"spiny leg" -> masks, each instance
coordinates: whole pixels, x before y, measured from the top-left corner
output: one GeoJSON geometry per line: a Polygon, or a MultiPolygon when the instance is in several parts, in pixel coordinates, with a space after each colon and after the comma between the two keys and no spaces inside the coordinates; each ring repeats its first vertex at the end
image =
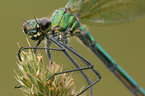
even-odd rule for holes
{"type": "MultiPolygon", "coordinates": [[[[49,50],[46,50],[48,58],[48,59],[51,63],[52,65],[51,55],[49,50]]],[[[35,46],[36,47],[38,47],[40,44],[42,40],[40,40],[42,39],[38,40],[35,46]]],[[[50,47],[51,41],[49,40],[47,40],[47,46],[45,47],[50,48],[49,45],[50,47]]],[[[32,50],[34,51],[34,55],[36,53],[37,49],[32,50]]]]}
{"type": "Polygon", "coordinates": [[[54,77],[54,76],[62,74],[67,73],[78,71],[89,69],[93,68],[91,67],[83,67],[85,68],[81,68],[70,70],[57,73],[54,73],[50,78],[45,81],[47,81],[54,77]]]}
{"type": "MultiPolygon", "coordinates": [[[[49,60],[51,64],[53,64],[51,56],[50,50],[46,50],[48,58],[48,60],[49,60]]],[[[49,48],[50,48],[49,45],[50,47],[51,41],[47,39],[47,43],[46,47],[49,48]]]]}
{"type": "Polygon", "coordinates": [[[92,86],[98,82],[99,80],[100,82],[101,76],[99,73],[100,72],[97,72],[93,67],[95,66],[85,58],[82,56],[74,49],[69,45],[64,45],[66,49],[67,49],[81,59],[87,66],[91,66],[91,68],[90,68],[96,75],[97,77],[98,75],[98,79],[93,82],[89,85],[87,86],[89,87],[87,87],[82,91],[77,95],[79,95],[86,91],[86,90],[90,88],[90,96],[92,96],[92,86]]]}
{"type": "MultiPolygon", "coordinates": [[[[93,67],[92,65],[91,67],[92,64],[88,64],[86,65],[91,65],[87,67],[81,68],[79,68],[71,70],[58,73],[56,73],[50,77],[50,78],[45,81],[47,81],[54,77],[56,75],[60,75],[61,74],[73,72],[78,71],[82,72],[84,73],[82,73],[85,78],[88,84],[89,85],[76,96],[79,96],[80,95],[88,89],[91,88],[90,95],[91,96],[92,96],[92,86],[98,82],[101,78],[101,76],[93,67]],[[98,76],[98,79],[91,83],[91,81],[89,79],[85,74],[82,70],[87,70],[90,69],[98,76]],[[85,75],[86,76],[84,76],[84,75],[85,75]]],[[[74,61],[72,57],[68,57],[68,58],[73,60],[71,60],[74,64],[75,62],[75,66],[76,65],[79,67],[77,63],[74,61]]],[[[88,62],[86,61],[85,61],[83,62],[88,62]]]]}
{"type": "MultiPolygon", "coordinates": [[[[64,43],[64,45],[60,45],[62,44],[58,42],[57,41],[50,37],[46,36],[46,38],[51,40],[54,44],[63,49],[64,49],[63,53],[70,59],[72,63],[76,66],[77,70],[79,69],[81,73],[84,77],[87,83],[88,83],[88,87],[86,88],[77,95],[77,96],[81,94],[86,91],[86,90],[90,88],[90,96],[92,96],[92,86],[96,83],[101,79],[101,75],[93,68],[94,65],[90,63],[90,62],[75,51],[66,47],[64,43]],[[88,68],[80,69],[80,67],[78,65],[69,54],[66,50],[66,48],[71,52],[81,59],[87,66],[90,66],[88,68]],[[85,70],[86,69],[91,69],[98,77],[98,79],[92,83],[91,82],[84,72],[81,70],[85,70]]],[[[73,71],[76,70],[75,68],[73,71]]],[[[70,72],[69,70],[68,72],[70,72]]]]}
{"type": "MultiPolygon", "coordinates": [[[[40,44],[42,40],[38,40],[35,46],[36,47],[38,47],[40,44]]],[[[34,49],[33,52],[36,53],[36,49],[34,49]]]]}
{"type": "MultiPolygon", "coordinates": [[[[54,39],[48,36],[45,37],[50,40],[54,43],[54,44],[58,46],[59,48],[64,49],[63,53],[66,55],[75,66],[76,68],[80,68],[78,65],[69,54],[66,50],[66,48],[54,39]]],[[[81,72],[81,75],[82,73],[88,84],[90,84],[91,83],[89,79],[83,71],[79,71],[81,72]]]]}
{"type": "Polygon", "coordinates": [[[21,55],[20,55],[23,50],[28,49],[40,49],[47,50],[45,49],[50,50],[63,51],[65,50],[63,49],[52,48],[42,47],[21,47],[18,52],[17,55],[18,53],[18,57],[21,62],[22,62],[21,55]]]}
{"type": "MultiPolygon", "coordinates": [[[[78,69],[75,69],[63,72],[57,73],[56,73],[53,75],[48,79],[47,80],[47,81],[54,77],[56,75],[67,73],[71,72],[80,71],[82,75],[83,75],[85,79],[88,84],[88,87],[84,89],[84,90],[79,93],[80,94],[81,94],[91,87],[92,85],[93,87],[94,83],[93,85],[87,76],[83,71],[84,70],[91,69],[92,67],[92,66],[81,68],[79,66],[73,59],[69,54],[70,53],[67,53],[64,49],[63,53],[64,52],[66,56],[67,54],[67,56],[76,67],[78,69]],[[91,85],[91,86],[90,87],[90,85],[91,85]]],[[[92,96],[92,91],[91,89],[90,96],[92,96]]],[[[97,81],[99,81],[98,79],[97,81]]],[[[77,96],[79,96],[78,94],[77,96]]]]}

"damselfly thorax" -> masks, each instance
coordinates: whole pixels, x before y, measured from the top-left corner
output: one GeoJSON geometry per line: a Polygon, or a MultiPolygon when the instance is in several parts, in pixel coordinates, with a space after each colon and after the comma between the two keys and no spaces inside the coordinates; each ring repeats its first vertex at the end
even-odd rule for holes
{"type": "Polygon", "coordinates": [[[69,9],[61,8],[59,9],[54,12],[51,20],[45,17],[41,18],[37,20],[35,19],[36,20],[31,20],[25,21],[25,23],[23,25],[23,32],[28,35],[30,35],[30,38],[33,40],[41,40],[39,39],[43,40],[45,36],[46,32],[49,36],[55,37],[59,40],[57,41],[62,41],[66,42],[67,38],[71,35],[71,36],[74,35],[80,31],[76,31],[80,28],[80,25],[78,17],[77,18],[76,14],[72,14],[70,10],[69,9]],[[64,39],[66,40],[63,40],[64,39]]]}

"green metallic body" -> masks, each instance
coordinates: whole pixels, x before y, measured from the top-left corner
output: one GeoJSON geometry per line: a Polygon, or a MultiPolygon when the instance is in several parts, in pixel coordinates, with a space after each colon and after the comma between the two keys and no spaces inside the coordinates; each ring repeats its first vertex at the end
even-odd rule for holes
{"type": "Polygon", "coordinates": [[[145,93],[144,89],[143,89],[139,86],[138,85],[122,68],[118,65],[114,59],[112,59],[112,57],[100,46],[90,34],[82,25],[81,27],[77,19],[74,15],[70,15],[70,14],[66,12],[66,10],[62,8],[62,9],[57,10],[54,14],[52,20],[52,27],[58,27],[63,30],[66,30],[68,28],[72,30],[68,30],[73,33],[74,32],[78,29],[78,25],[80,31],[77,36],[82,40],[84,44],[90,48],[93,52],[94,53],[100,58],[113,73],[124,83],[126,87],[130,89],[132,92],[138,96],[142,96],[145,95],[145,93]],[[95,45],[92,45],[93,44],[95,45]]]}
{"type": "Polygon", "coordinates": [[[119,78],[117,79],[120,79],[127,88],[131,90],[131,92],[135,94],[137,96],[145,96],[145,92],[143,88],[138,85],[133,79],[134,78],[130,77],[128,73],[118,65],[114,59],[100,46],[87,30],[82,26],[80,27],[80,31],[82,31],[82,34],[78,35],[78,36],[83,42],[86,46],[90,48],[93,53],[98,56],[103,63],[108,67],[108,70],[109,68],[111,72],[112,71],[115,76],[119,78]]]}
{"type": "Polygon", "coordinates": [[[63,9],[65,8],[60,8],[60,9],[55,11],[51,21],[52,25],[53,28],[58,27],[59,27],[60,30],[67,31],[65,30],[70,29],[68,31],[72,33],[78,28],[79,28],[80,24],[75,15],[72,14],[67,12],[69,10],[63,9]]]}
{"type": "MultiPolygon", "coordinates": [[[[97,24],[108,24],[113,23],[124,22],[128,21],[145,14],[145,0],[68,0],[70,1],[66,4],[65,8],[61,8],[55,11],[52,17],[51,22],[51,27],[47,28],[45,28],[46,26],[42,26],[47,30],[40,30],[43,29],[39,25],[43,24],[41,21],[41,19],[37,20],[30,20],[25,22],[23,26],[25,27],[23,31],[28,35],[30,35],[32,40],[40,40],[37,45],[36,48],[47,33],[49,33],[48,36],[52,36],[52,38],[56,37],[58,34],[57,39],[58,44],[60,39],[61,43],[67,44],[67,38],[72,35],[74,35],[78,37],[94,54],[98,56],[103,63],[107,66],[109,70],[113,72],[118,79],[120,79],[123,84],[136,96],[145,96],[145,92],[144,89],[137,84],[116,62],[96,41],[90,34],[82,25],[81,27],[80,21],[83,23],[89,23],[94,25],[97,24]]],[[[49,47],[49,42],[47,46],[49,47]]],[[[50,56],[50,54],[48,51],[49,55],[47,56],[50,56]]],[[[44,22],[44,24],[46,23],[48,22],[44,22]]],[[[44,18],[43,21],[45,21],[44,18]]],[[[47,24],[46,25],[50,25],[48,24],[47,24]]]]}

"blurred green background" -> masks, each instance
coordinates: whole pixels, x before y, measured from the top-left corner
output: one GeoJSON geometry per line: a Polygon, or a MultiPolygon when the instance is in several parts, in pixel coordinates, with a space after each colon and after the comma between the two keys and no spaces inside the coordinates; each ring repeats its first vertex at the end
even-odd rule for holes
{"type": "MultiPolygon", "coordinates": [[[[24,22],[20,19],[22,18],[26,20],[33,19],[35,15],[37,18],[44,17],[51,17],[54,10],[60,8],[60,7],[64,7],[68,0],[1,0],[0,3],[0,25],[1,29],[0,44],[1,44],[0,51],[0,90],[1,96],[23,96],[20,90],[14,89],[14,86],[18,84],[14,77],[14,72],[12,70],[17,69],[16,60],[17,55],[16,53],[18,50],[17,42],[19,42],[21,46],[26,46],[26,37],[22,31],[22,26],[24,22]]],[[[145,16],[142,17],[136,20],[126,23],[114,25],[104,26],[94,26],[88,25],[87,28],[94,37],[111,56],[135,79],[141,87],[142,86],[145,90],[145,69],[144,71],[145,65],[145,16]]],[[[95,64],[95,68],[100,72],[102,76],[102,80],[97,84],[93,87],[95,96],[132,96],[132,95],[113,74],[106,69],[106,68],[92,53],[82,48],[80,49],[83,49],[80,53],[84,56],[94,64],[95,64]]]]}

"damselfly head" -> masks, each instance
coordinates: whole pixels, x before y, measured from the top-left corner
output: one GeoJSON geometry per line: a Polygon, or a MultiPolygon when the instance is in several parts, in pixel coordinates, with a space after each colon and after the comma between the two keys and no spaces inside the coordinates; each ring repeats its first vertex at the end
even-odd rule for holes
{"type": "Polygon", "coordinates": [[[25,21],[25,23],[23,25],[23,32],[28,35],[30,35],[30,38],[33,40],[37,40],[41,38],[43,38],[44,34],[50,31],[51,29],[51,21],[47,18],[44,17],[44,18],[32,20],[25,21]]]}

